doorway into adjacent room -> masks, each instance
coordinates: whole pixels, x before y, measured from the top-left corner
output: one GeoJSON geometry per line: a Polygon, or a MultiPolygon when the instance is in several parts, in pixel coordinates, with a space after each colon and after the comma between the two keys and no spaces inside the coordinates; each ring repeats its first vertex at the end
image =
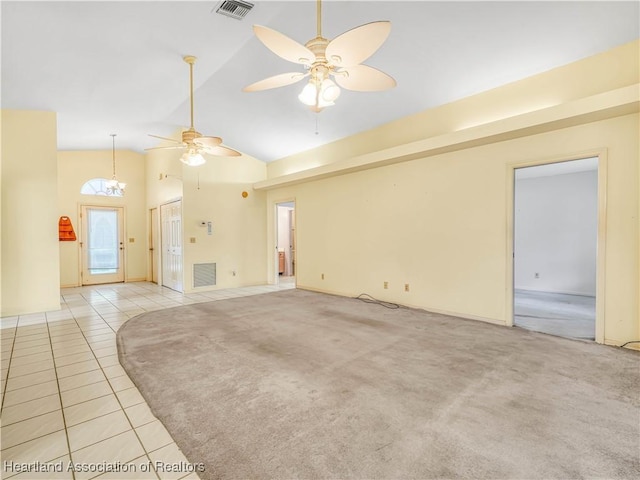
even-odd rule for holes
{"type": "Polygon", "coordinates": [[[514,224],[513,233],[514,245],[513,305],[514,325],[536,331],[565,337],[596,340],[596,314],[598,227],[598,157],[584,159],[516,168],[514,177],[514,224]]]}
{"type": "Polygon", "coordinates": [[[181,199],[167,204],[161,205],[160,210],[161,232],[161,257],[162,271],[161,273],[162,285],[182,293],[183,287],[183,269],[182,246],[182,220],[181,199]]]}
{"type": "Polygon", "coordinates": [[[81,217],[82,239],[80,246],[82,250],[82,268],[81,273],[82,285],[90,285],[123,282],[125,277],[124,268],[124,211],[123,207],[113,207],[81,206],[81,217]]]}
{"type": "Polygon", "coordinates": [[[275,284],[286,284],[296,285],[296,255],[295,232],[295,201],[291,201],[276,204],[276,237],[275,260],[275,284]]]}

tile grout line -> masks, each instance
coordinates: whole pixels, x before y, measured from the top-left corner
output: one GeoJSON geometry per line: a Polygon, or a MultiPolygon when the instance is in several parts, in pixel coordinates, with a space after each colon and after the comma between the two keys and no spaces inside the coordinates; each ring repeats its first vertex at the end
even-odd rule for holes
{"type": "Polygon", "coordinates": [[[9,363],[7,369],[6,377],[2,391],[2,398],[0,406],[0,416],[4,408],[6,396],[7,387],[9,382],[9,376],[11,369],[11,365],[13,358],[13,354],[16,340],[17,336],[17,329],[19,322],[19,315],[16,321],[16,325],[11,346],[11,353],[9,359],[9,363]]]}
{"type": "MultiPolygon", "coordinates": [[[[110,381],[98,359],[95,355],[93,349],[87,340],[83,332],[81,333],[89,345],[89,347],[94,358],[98,365],[100,370],[104,376],[120,408],[125,417],[138,441],[144,452],[146,457],[151,465],[151,460],[147,451],[144,445],[134,427],[133,424],[119,398],[110,381]]],[[[127,432],[121,432],[113,436],[90,445],[81,448],[86,448],[92,445],[95,445],[101,442],[109,439],[127,432]]],[[[159,476],[157,473],[154,468],[154,472],[159,480],[159,476]]],[[[113,330],[113,329],[109,324],[109,326],[114,332],[117,336],[117,331],[113,330]]],[[[98,312],[103,322],[107,323],[106,322],[98,312]]],[[[70,450],[70,456],[73,461],[71,449],[70,450]]],[[[125,369],[125,375],[131,380],[126,373],[125,369]]],[[[117,354],[117,343],[116,345],[116,356],[117,354]]],[[[172,439],[175,444],[175,441],[172,437],[172,439]]],[[[144,397],[142,397],[145,403],[144,397]]],[[[97,313],[95,309],[93,310],[97,313]]],[[[77,318],[76,321],[77,324],[77,318]]],[[[68,433],[67,436],[68,439],[68,433]]],[[[74,318],[75,320],[75,315],[74,318]]],[[[110,412],[113,413],[115,412],[110,412]]],[[[80,450],[82,449],[77,449],[80,450]]],[[[91,477],[94,478],[96,477],[91,477]]]]}
{"type": "MultiPolygon", "coordinates": [[[[62,402],[62,396],[61,394],[59,380],[53,352],[53,344],[51,341],[51,339],[49,327],[49,323],[45,311],[45,317],[47,329],[49,336],[52,358],[53,356],[53,364],[54,371],[58,392],[57,391],[60,404],[60,408],[63,422],[64,429],[68,455],[70,460],[72,460],[71,454],[71,450],[70,445],[64,408],[62,402]]],[[[75,472],[72,468],[71,472],[73,480],[75,480],[75,472]]]]}

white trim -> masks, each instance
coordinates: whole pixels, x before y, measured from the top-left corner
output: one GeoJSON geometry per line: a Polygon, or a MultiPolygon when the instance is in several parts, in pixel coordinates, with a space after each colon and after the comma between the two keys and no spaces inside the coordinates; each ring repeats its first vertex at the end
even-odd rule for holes
{"type": "MultiPolygon", "coordinates": [[[[503,320],[463,313],[421,306],[415,306],[411,304],[400,304],[395,301],[386,299],[378,299],[379,301],[397,304],[403,307],[409,308],[426,312],[435,313],[454,317],[482,322],[504,327],[505,323],[503,320]]],[[[310,291],[338,296],[346,298],[351,298],[355,299],[356,296],[346,295],[342,292],[337,292],[329,290],[300,285],[296,285],[297,289],[310,291]]]]}
{"type": "MultiPolygon", "coordinates": [[[[274,254],[273,273],[271,280],[267,282],[270,284],[279,285],[280,280],[278,270],[279,270],[277,245],[278,243],[278,205],[286,203],[293,203],[294,205],[293,210],[296,216],[296,225],[297,223],[297,207],[296,198],[288,196],[283,199],[275,200],[273,201],[271,210],[273,217],[271,224],[273,227],[272,244],[267,246],[268,252],[267,251],[268,258],[274,254]]],[[[295,285],[297,288],[297,282],[299,267],[297,260],[298,256],[297,253],[297,227],[294,233],[295,236],[294,241],[296,248],[294,260],[295,262],[295,285]]]]}
{"type": "Polygon", "coordinates": [[[606,273],[606,228],[607,172],[608,168],[606,147],[584,152],[516,163],[506,165],[506,240],[507,244],[506,253],[506,281],[505,324],[513,327],[514,267],[514,247],[513,243],[514,215],[515,170],[519,168],[584,159],[594,157],[598,157],[598,217],[597,240],[596,295],[596,308],[595,339],[596,343],[605,343],[605,295],[606,273]]]}

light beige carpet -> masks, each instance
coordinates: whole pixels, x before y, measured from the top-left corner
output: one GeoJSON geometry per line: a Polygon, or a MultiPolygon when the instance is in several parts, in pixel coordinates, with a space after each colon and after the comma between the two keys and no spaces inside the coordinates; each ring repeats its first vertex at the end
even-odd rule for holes
{"type": "Polygon", "coordinates": [[[206,469],[201,478],[258,479],[357,479],[498,478],[502,479],[637,478],[640,472],[640,355],[636,352],[409,309],[391,310],[356,300],[298,290],[293,290],[145,313],[128,321],[118,332],[119,360],[191,462],[204,462],[206,469]]]}

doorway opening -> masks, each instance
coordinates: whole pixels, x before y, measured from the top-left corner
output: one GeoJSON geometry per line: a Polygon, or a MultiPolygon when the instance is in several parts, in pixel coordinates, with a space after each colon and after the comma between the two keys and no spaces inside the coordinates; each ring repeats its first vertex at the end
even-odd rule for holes
{"type": "Polygon", "coordinates": [[[295,286],[296,282],[296,253],[295,230],[295,201],[290,201],[276,204],[276,228],[275,271],[275,284],[280,285],[290,285],[295,286]]]}
{"type": "Polygon", "coordinates": [[[182,204],[180,199],[160,206],[161,236],[161,262],[162,266],[161,277],[163,286],[170,288],[179,292],[183,292],[183,269],[182,246],[182,204]]]}
{"type": "Polygon", "coordinates": [[[124,266],[124,207],[109,207],[87,206],[81,206],[82,250],[81,263],[82,267],[81,272],[82,285],[91,285],[124,282],[125,277],[124,266]]]}
{"type": "Polygon", "coordinates": [[[598,183],[599,157],[515,168],[514,173],[513,248],[513,322],[515,326],[559,336],[592,340],[596,340],[596,305],[598,286],[597,268],[598,262],[598,227],[599,205],[598,183]]]}

